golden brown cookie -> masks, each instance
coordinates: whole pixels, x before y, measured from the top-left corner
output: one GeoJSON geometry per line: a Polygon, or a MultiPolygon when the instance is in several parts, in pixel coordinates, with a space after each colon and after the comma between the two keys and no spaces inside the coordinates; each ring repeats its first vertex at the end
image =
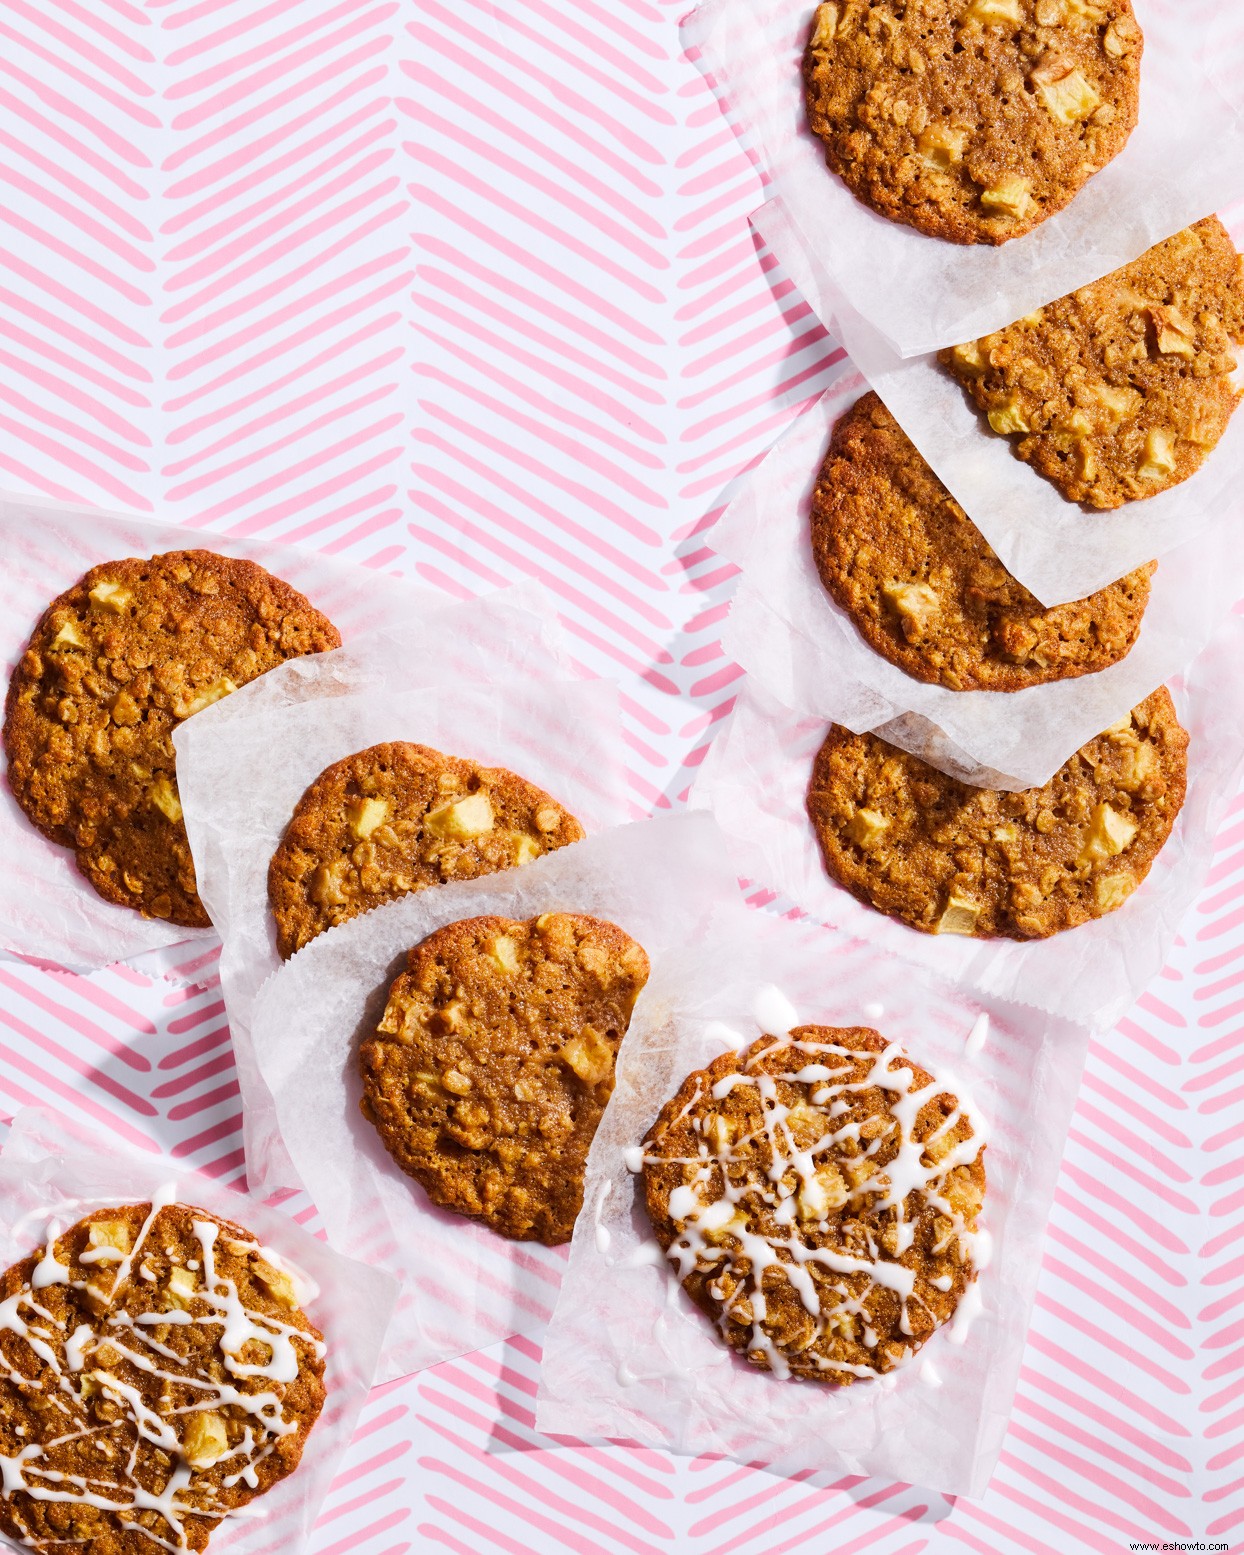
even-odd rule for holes
{"type": "Polygon", "coordinates": [[[303,794],[269,867],[268,885],[281,956],[288,958],[324,930],[404,894],[453,880],[465,880],[522,864],[583,837],[581,824],[544,791],[504,768],[490,768],[410,742],[391,742],[370,747],[326,768],[303,794]]]}
{"type": "Polygon", "coordinates": [[[1047,609],[1009,573],[874,392],[867,393],[837,421],[811,502],[811,535],[814,558],[824,586],[874,650],[915,678],[957,690],[1010,691],[1095,672],[1127,656],[1139,631],[1156,563],[1150,563],[1086,599],[1047,609]]]}
{"type": "Polygon", "coordinates": [[[145,1203],[95,1211],[0,1277],[0,1457],[5,1463],[0,1531],[16,1542],[55,1554],[73,1548],[108,1555],[150,1555],[158,1549],[202,1551],[220,1520],[263,1494],[295,1470],[324,1401],[324,1343],[300,1305],[295,1281],[250,1232],[189,1205],[145,1203]]]}
{"type": "Polygon", "coordinates": [[[9,683],[4,731],[10,789],[28,818],[50,841],[73,850],[78,868],[102,897],[151,917],[200,928],[210,923],[199,899],[176,781],[172,733],[180,722],[289,658],[339,647],[338,631],[295,590],[254,563],[197,549],[101,564],[53,602],[41,617],[9,683]]]}
{"type": "Polygon", "coordinates": [[[1142,882],[1172,829],[1185,795],[1187,735],[1179,724],[1169,693],[1162,687],[1121,720],[1083,746],[1044,786],[1012,793],[971,787],[878,738],[832,725],[814,764],[806,805],[829,874],[860,900],[925,932],[1025,939],[1046,937],[1117,909],[1142,882]]]}
{"type": "Polygon", "coordinates": [[[1157,494],[1193,475],[1224,433],[1240,397],[1229,376],[1236,368],[1235,346],[1244,342],[1244,270],[1228,233],[1215,216],[1155,246],[1131,264],[990,335],[941,352],[939,359],[958,379],[994,431],[1011,437],[1014,452],[1072,501],[1103,510],[1157,494]]]}
{"type": "Polygon", "coordinates": [[[951,242],[999,244],[1022,235],[1068,204],[1083,185],[1121,151],[1137,121],[1142,36],[1128,0],[829,0],[817,7],[802,64],[809,126],[824,142],[827,162],[857,198],[882,215],[951,242]]]}
{"type": "Polygon", "coordinates": [[[662,1110],[643,1144],[645,1204],[656,1235],[692,1301],[716,1323],[726,1343],[761,1369],[843,1386],[901,1367],[953,1313],[977,1273],[973,1258],[977,1219],[985,1196],[984,1143],[958,1099],[874,1030],[801,1025],[785,1036],[764,1036],[741,1053],[725,1052],[706,1069],[692,1073],[662,1110]]]}
{"type": "Polygon", "coordinates": [[[394,981],[377,1034],[361,1046],[362,1110],[401,1169],[417,1180],[435,1203],[515,1239],[557,1244],[569,1241],[581,1203],[586,1155],[613,1087],[616,1055],[650,968],[644,950],[616,925],[588,916],[550,912],[525,923],[492,916],[462,920],[437,931],[409,952],[408,969],[394,981]]]}

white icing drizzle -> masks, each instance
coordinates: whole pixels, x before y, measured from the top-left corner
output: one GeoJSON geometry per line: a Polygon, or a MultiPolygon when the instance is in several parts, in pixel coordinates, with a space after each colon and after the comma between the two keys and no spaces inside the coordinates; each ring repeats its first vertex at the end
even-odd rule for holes
{"type": "Polygon", "coordinates": [[[983,1011],[977,1018],[971,1028],[965,1040],[964,1048],[965,1054],[972,1055],[978,1053],[984,1048],[989,1032],[989,1015],[983,1011]]]}
{"type": "Polygon", "coordinates": [[[965,1291],[950,1322],[947,1332],[948,1341],[956,1345],[961,1345],[966,1342],[971,1327],[983,1308],[983,1299],[979,1284],[975,1280],[965,1291]]]}
{"type": "Polygon", "coordinates": [[[77,1373],[84,1369],[87,1346],[93,1335],[93,1330],[86,1324],[80,1326],[65,1340],[64,1347],[66,1362],[71,1372],[77,1373]]]}
{"type": "Polygon", "coordinates": [[[926,1386],[938,1390],[943,1384],[943,1379],[929,1358],[925,1358],[921,1364],[919,1372],[920,1381],[926,1386]]]}
{"type": "Polygon", "coordinates": [[[706,1039],[725,1049],[737,1051],[746,1045],[748,1038],[736,1028],[723,1022],[714,1020],[707,1023],[704,1033],[706,1039]]]}
{"type": "Polygon", "coordinates": [[[622,1258],[616,1266],[623,1268],[635,1268],[647,1266],[663,1266],[666,1260],[663,1248],[653,1239],[644,1239],[629,1253],[622,1258]]]}
{"type": "Polygon", "coordinates": [[[879,1020],[885,1016],[885,1006],[877,1001],[868,1001],[861,1006],[861,1012],[867,1020],[879,1020]]]}
{"type": "Polygon", "coordinates": [[[752,1008],[753,1019],[762,1032],[788,1032],[799,1024],[798,1014],[787,996],[775,985],[769,984],[760,988],[755,997],[752,1008]]]}
{"type": "Polygon", "coordinates": [[[307,1271],[287,1257],[283,1257],[267,1246],[260,1245],[261,1254],[265,1261],[288,1276],[294,1285],[298,1305],[303,1308],[316,1301],[320,1294],[320,1286],[307,1271]]]}
{"type": "Polygon", "coordinates": [[[33,1271],[31,1282],[33,1290],[39,1290],[54,1285],[68,1284],[71,1270],[56,1259],[54,1245],[59,1236],[60,1232],[56,1222],[49,1224],[47,1245],[43,1256],[33,1271]]]}
{"type": "Polygon", "coordinates": [[[606,1201],[612,1189],[612,1182],[606,1181],[603,1186],[596,1203],[594,1215],[595,1225],[595,1244],[598,1250],[602,1255],[607,1254],[612,1243],[612,1237],[610,1231],[602,1223],[601,1219],[606,1201]]]}
{"type": "MultiPolygon", "coordinates": [[[[0,1304],[0,1334],[15,1333],[53,1375],[52,1403],[65,1415],[65,1433],[45,1442],[30,1442],[9,1456],[0,1451],[0,1498],[7,1502],[19,1494],[39,1502],[75,1503],[114,1513],[121,1526],[174,1555],[190,1550],[186,1520],[190,1516],[221,1518],[244,1512],[217,1502],[212,1484],[199,1476],[184,1456],[177,1418],[228,1408],[246,1415],[242,1439],[212,1462],[236,1461],[238,1468],[222,1479],[225,1487],[260,1485],[256,1469],[300,1423],[284,1414],[280,1385],[294,1382],[300,1369],[296,1338],[322,1359],[326,1346],[296,1327],[247,1307],[234,1281],[218,1270],[215,1251],[221,1227],[204,1219],[191,1223],[203,1255],[185,1266],[196,1278],[191,1296],[209,1309],[196,1315],[183,1308],[134,1316],[114,1305],[134,1270],[144,1281],[159,1278],[141,1256],[160,1212],[176,1202],[176,1188],[170,1184],[154,1195],[150,1211],[128,1253],[104,1245],[84,1249],[79,1264],[100,1266],[114,1276],[108,1291],[57,1259],[58,1226],[53,1222],[29,1285],[0,1304]],[[191,1325],[217,1327],[216,1353],[231,1378],[267,1378],[275,1387],[252,1392],[215,1378],[146,1331],[149,1327],[191,1325]],[[69,1334],[34,1293],[55,1284],[90,1293],[102,1308],[98,1327],[81,1323],[69,1334]],[[151,1377],[195,1391],[195,1401],[157,1414],[137,1387],[116,1374],[122,1359],[151,1377]],[[101,1457],[99,1478],[52,1468],[56,1448],[93,1438],[101,1457]],[[161,1490],[146,1489],[136,1476],[140,1440],[168,1454],[174,1463],[161,1490]],[[86,1391],[88,1378],[92,1389],[116,1407],[120,1418],[97,1425],[86,1391]],[[240,1358],[252,1341],[263,1347],[267,1360],[240,1358]],[[151,1529],[137,1519],[144,1512],[155,1512],[164,1526],[151,1529]]],[[[0,1377],[28,1388],[40,1385],[37,1378],[24,1376],[11,1357],[0,1352],[0,1377]]],[[[36,1537],[25,1530],[21,1544],[49,1552],[89,1540],[36,1537]]],[[[249,1238],[244,1245],[299,1284],[310,1284],[267,1249],[249,1238]]]]}
{"type": "MultiPolygon", "coordinates": [[[[150,1211],[131,1249],[121,1258],[109,1295],[112,1300],[116,1297],[128,1282],[135,1260],[145,1243],[159,1212],[176,1202],[176,1184],[168,1183],[159,1188],[153,1196],[150,1211]]],[[[80,1261],[86,1261],[91,1256],[88,1251],[80,1261]]]]}
{"type": "MultiPolygon", "coordinates": [[[[909,1316],[913,1305],[929,1310],[916,1289],[917,1273],[899,1261],[911,1246],[917,1229],[906,1204],[911,1193],[951,1225],[935,1251],[955,1250],[969,1281],[950,1333],[960,1343],[981,1300],[974,1278],[988,1261],[988,1241],[944,1195],[948,1173],[975,1161],[986,1139],[979,1116],[972,1108],[968,1137],[951,1143],[948,1137],[970,1112],[961,1092],[942,1080],[918,1090],[913,1070],[897,1044],[875,1054],[831,1043],[781,1038],[757,1045],[743,1066],[713,1083],[710,1096],[720,1102],[739,1086],[755,1089],[770,1166],[767,1186],[744,1173],[741,1182],[732,1182],[729,1165],[762,1136],[759,1130],[734,1143],[715,1124],[721,1114],[696,1115],[704,1094],[700,1080],[671,1128],[690,1118],[700,1140],[696,1157],[641,1156],[653,1165],[674,1160],[684,1167],[684,1182],[671,1190],[667,1208],[679,1231],[666,1252],[682,1282],[695,1270],[717,1269],[708,1289],[722,1307],[718,1325],[726,1335],[732,1320],[748,1327],[746,1353],[765,1362],[780,1379],[790,1376],[789,1362],[766,1330],[765,1275],[776,1271],[793,1288],[813,1322],[813,1335],[800,1350],[821,1370],[874,1378],[908,1364],[916,1348],[892,1346],[879,1367],[833,1359],[816,1348],[820,1340],[840,1332],[861,1333],[866,1350],[878,1348],[864,1294],[825,1275],[866,1275],[870,1283],[900,1297],[900,1331],[914,1337],[909,1316]],[[885,1247],[869,1238],[869,1255],[811,1243],[799,1232],[800,1219],[827,1233],[831,1200],[815,1159],[849,1138],[864,1147],[858,1155],[837,1157],[852,1179],[836,1174],[836,1191],[869,1202],[875,1212],[892,1212],[885,1247]],[[778,1081],[803,1084],[827,1128],[807,1144],[799,1145],[790,1122],[794,1109],[780,1100],[778,1081]],[[831,1126],[851,1111],[850,1095],[876,1088],[887,1093],[891,1130],[862,1139],[859,1119],[831,1126]],[[928,1101],[945,1093],[956,1098],[951,1112],[923,1141],[914,1137],[918,1115],[928,1101]],[[776,1050],[791,1052],[790,1070],[772,1075],[758,1065],[776,1050]],[[867,1159],[896,1141],[898,1150],[883,1167],[869,1168],[867,1159]],[[753,1229],[761,1202],[778,1228],[765,1234],[753,1229]],[[936,1163],[927,1166],[921,1157],[940,1141],[945,1148],[936,1163]],[[836,1303],[827,1307],[822,1298],[828,1287],[836,1303]],[[867,1068],[860,1079],[851,1079],[861,1061],[867,1068]]],[[[930,1283],[943,1294],[953,1288],[954,1278],[945,1274],[930,1283]]],[[[806,1138],[809,1109],[800,1104],[800,1124],[806,1138]]]]}

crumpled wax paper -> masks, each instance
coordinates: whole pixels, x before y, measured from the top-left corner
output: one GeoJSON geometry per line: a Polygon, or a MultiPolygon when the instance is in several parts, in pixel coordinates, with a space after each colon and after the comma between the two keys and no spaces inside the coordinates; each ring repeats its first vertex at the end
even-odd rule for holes
{"type": "Polygon", "coordinates": [[[1014,692],[950,690],[912,677],[874,651],[820,582],[812,552],[808,520],[811,498],[833,425],[858,395],[858,378],[850,373],[805,411],[757,467],[707,538],[709,544],[743,570],[722,639],[726,652],[787,707],[863,732],[872,731],[958,778],[978,786],[1018,789],[1043,784],[1074,752],[1192,662],[1244,587],[1244,552],[1223,527],[1170,553],[1160,562],[1138,639],[1127,658],[1096,673],[1014,692]]]}
{"type": "Polygon", "coordinates": [[[478,657],[485,641],[496,641],[494,679],[432,682],[438,663],[451,671],[455,656],[436,630],[427,643],[393,641],[363,674],[345,650],[284,665],[183,724],[176,733],[179,790],[195,860],[199,891],[223,943],[219,966],[241,1088],[248,1181],[269,1191],[298,1185],[276,1135],[271,1099],[260,1076],[250,1021],[251,1005],[263,981],[281,965],[267,894],[267,869],[299,798],[328,765],[381,741],[408,740],[487,765],[509,768],[544,789],[579,819],[588,833],[619,824],[629,813],[617,689],[607,682],[550,678],[558,666],[538,637],[515,635],[509,611],[465,613],[460,622],[461,640],[478,657]]]}
{"type": "Polygon", "coordinates": [[[1217,36],[1229,26],[1227,6],[1207,25],[1203,14],[1191,20],[1186,0],[1134,0],[1135,13],[1145,32],[1138,123],[1122,152],[1082,188],[1070,204],[1026,236],[1000,245],[960,245],[929,237],[879,215],[858,201],[826,166],[821,143],[807,125],[800,65],[815,6],[814,0],[708,0],[683,21],[682,40],[710,82],[742,143],[758,164],[769,194],[782,196],[808,255],[831,275],[852,306],[905,356],[921,354],[990,332],[1129,262],[1154,244],[1244,193],[1244,133],[1237,95],[1229,101],[1210,74],[1217,36]]]}
{"type": "MultiPolygon", "coordinates": [[[[719,830],[707,815],[680,815],[618,827],[546,855],[522,868],[413,894],[332,929],[299,951],[260,991],[253,1013],[254,1050],[291,1160],[336,1247],[394,1275],[403,1287],[381,1364],[382,1377],[398,1377],[542,1325],[549,1318],[567,1250],[508,1240],[474,1222],[435,1207],[418,1184],[401,1172],[359,1109],[358,1048],[382,1015],[391,981],[406,967],[406,952],[444,924],[489,913],[523,921],[547,911],[582,912],[615,922],[646,949],[658,985],[662,966],[701,938],[717,905],[737,900],[737,887],[719,830]]],[[[652,1002],[647,993],[640,995],[637,1013],[652,1002]]]]}
{"type": "Polygon", "coordinates": [[[327,1396],[321,1416],[309,1434],[299,1467],[235,1519],[225,1519],[211,1538],[211,1550],[235,1551],[237,1555],[294,1555],[305,1547],[322,1502],[339,1467],[371,1384],[396,1295],[396,1284],[385,1272],[343,1255],[278,1212],[191,1171],[135,1141],[125,1146],[118,1134],[101,1133],[48,1110],[31,1107],[17,1113],[0,1156],[0,1269],[9,1267],[95,1209],[150,1200],[161,1187],[174,1183],[178,1202],[199,1207],[251,1230],[289,1268],[302,1288],[302,1305],[324,1336],[327,1396]]]}
{"type": "Polygon", "coordinates": [[[591,1149],[584,1200],[561,1293],[545,1341],[536,1419],[541,1432],[653,1442],[677,1452],[765,1463],[784,1476],[813,1472],[888,1476],[953,1494],[979,1495],[985,1489],[1007,1427],[1040,1263],[1043,1234],[1087,1044],[1086,1030],[1030,1009],[972,995],[898,963],[858,938],[735,906],[718,915],[711,929],[657,969],[622,1052],[617,1086],[591,1149]],[[841,1388],[772,1377],[727,1351],[712,1323],[690,1303],[652,1236],[639,1180],[624,1163],[685,1077],[731,1047],[772,1033],[785,1005],[784,1030],[798,1023],[874,1027],[957,1094],[985,1130],[987,1190],[981,1225],[993,1245],[992,1257],[979,1275],[980,1312],[968,1326],[945,1325],[903,1369],[841,1388]]]}
{"type": "Polygon", "coordinates": [[[826,720],[791,711],[753,682],[744,685],[729,722],[712,747],[693,788],[690,804],[711,810],[731,839],[732,854],[741,875],[784,892],[808,914],[949,979],[961,981],[985,994],[1024,1004],[1103,1029],[1115,1024],[1164,965],[1183,917],[1192,903],[1210,865],[1216,830],[1236,790],[1244,760],[1244,678],[1238,672],[1244,650],[1244,620],[1232,615],[1182,678],[1171,686],[1180,721],[1189,733],[1187,796],[1172,833],[1144,881],[1122,907],[1088,923],[1042,940],[1018,941],[923,933],[858,901],[829,877],[804,804],[814,759],[827,731],[826,720]]]}
{"type": "MultiPolygon", "coordinates": [[[[1014,454],[1011,439],[992,432],[958,382],[929,354],[904,359],[836,293],[832,282],[803,249],[784,201],[775,198],[751,215],[753,225],[814,308],[828,318],[855,365],[874,388],[942,482],[976,524],[1008,570],[1048,606],[1084,597],[1146,562],[1195,541],[1215,566],[1222,560],[1238,568],[1238,547],[1233,547],[1244,486],[1244,414],[1236,415],[1199,470],[1189,479],[1154,496],[1108,511],[1092,510],[1066,500],[1057,488],[1014,454]]],[[[1244,242],[1239,221],[1233,234],[1244,242]]]]}
{"type": "MultiPolygon", "coordinates": [[[[367,630],[394,629],[445,603],[445,595],[322,555],[188,528],[152,523],[123,514],[64,506],[0,492],[0,545],[5,561],[0,573],[0,652],[8,679],[44,609],[95,564],[186,548],[204,548],[257,562],[299,590],[337,626],[347,644],[367,630]]],[[[154,920],[101,899],[77,871],[71,852],[48,841],[27,821],[6,784],[0,784],[0,841],[6,866],[0,876],[0,953],[54,963],[81,972],[124,961],[154,975],[174,974],[189,963],[184,980],[193,981],[198,959],[215,946],[215,934],[154,920]]]]}

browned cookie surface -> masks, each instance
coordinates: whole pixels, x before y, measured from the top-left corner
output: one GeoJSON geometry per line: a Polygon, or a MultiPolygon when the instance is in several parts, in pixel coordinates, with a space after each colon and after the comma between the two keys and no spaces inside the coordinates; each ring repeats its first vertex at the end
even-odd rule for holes
{"type": "Polygon", "coordinates": [[[1244,271],[1228,232],[1215,216],[1165,240],[1125,267],[988,336],[942,351],[940,361],[955,375],[995,431],[1010,437],[1016,454],[1057,487],[1067,499],[1099,510],[1160,493],[1193,475],[1222,436],[1240,396],[1229,376],[1236,367],[1236,346],[1244,341],[1244,271]]]}
{"type": "Polygon", "coordinates": [[[644,1143],[644,1191],[649,1217],[689,1296],[717,1325],[726,1342],[762,1370],[845,1385],[900,1367],[953,1312],[975,1275],[973,1244],[986,1187],[982,1143],[957,1098],[873,1029],[801,1026],[782,1037],[765,1036],[740,1053],[728,1052],[688,1078],[662,1110],[644,1143]]]}
{"type": "Polygon", "coordinates": [[[150,1555],[156,1549],[201,1551],[222,1517],[252,1501],[295,1470],[324,1401],[324,1344],[299,1303],[295,1281],[247,1230],[180,1202],[156,1209],[148,1203],[95,1211],[0,1277],[0,1453],[6,1461],[5,1494],[0,1500],[0,1532],[50,1555],[75,1547],[106,1555],[150,1555]]]}
{"type": "Polygon", "coordinates": [[[645,951],[615,924],[588,916],[550,912],[526,923],[493,916],[460,920],[432,934],[409,952],[408,970],[395,979],[377,1034],[362,1045],[363,1111],[396,1161],[440,1206],[477,1219],[507,1237],[558,1244],[569,1240],[581,1202],[586,1155],[613,1087],[616,1054],[649,971],[645,951]]]}
{"type": "Polygon", "coordinates": [[[268,870],[269,897],[282,956],[288,958],[324,930],[401,895],[453,880],[465,880],[522,864],[583,837],[583,827],[555,799],[523,778],[503,768],[491,768],[411,742],[389,742],[365,749],[326,768],[301,797],[268,870]]]}
{"type": "Polygon", "coordinates": [[[824,143],[828,165],[859,199],[886,217],[952,242],[998,244],[1026,233],[1069,202],[1090,177],[1120,152],[1137,121],[1142,36],[1128,0],[827,0],[815,12],[803,65],[809,125],[824,143]]]}
{"type": "Polygon", "coordinates": [[[1009,573],[879,399],[869,391],[837,421],[814,493],[811,514],[812,551],[823,583],[872,648],[913,677],[957,690],[1011,691],[1097,671],[1123,658],[1134,644],[1148,600],[1153,562],[1085,599],[1047,609],[1009,573]]]}
{"type": "Polygon", "coordinates": [[[806,804],[829,874],[862,901],[925,932],[1023,939],[1044,938],[1115,910],[1140,884],[1170,834],[1185,795],[1187,735],[1178,722],[1170,695],[1163,687],[1113,726],[1086,744],[1043,786],[1014,793],[972,788],[878,738],[832,726],[815,762],[806,804]]]}
{"type": "Polygon", "coordinates": [[[74,851],[78,868],[101,896],[149,916],[188,926],[209,925],[199,898],[177,790],[172,732],[181,721],[291,657],[339,647],[339,633],[300,593],[255,564],[200,549],[106,563],[92,569],[46,609],[9,683],[4,731],[10,789],[29,818],[47,838],[74,851]]]}

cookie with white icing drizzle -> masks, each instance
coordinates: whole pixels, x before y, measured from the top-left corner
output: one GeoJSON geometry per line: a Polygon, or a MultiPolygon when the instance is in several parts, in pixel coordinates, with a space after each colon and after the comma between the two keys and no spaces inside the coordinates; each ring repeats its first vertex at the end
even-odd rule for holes
{"type": "Polygon", "coordinates": [[[689,1296],[717,1325],[726,1343],[764,1371],[843,1386],[904,1366],[937,1328],[953,1318],[984,1264],[986,1240],[977,1223],[985,1192],[983,1126],[952,1093],[873,1029],[802,1026],[781,1037],[765,1036],[740,1053],[728,1052],[689,1077],[662,1110],[643,1145],[643,1192],[654,1231],[689,1296]]]}
{"type": "Polygon", "coordinates": [[[242,1228],[164,1195],[149,1203],[99,1210],[73,1225],[0,1277],[0,1532],[26,1547],[56,1555],[78,1546],[98,1555],[140,1555],[203,1550],[219,1521],[293,1472],[324,1401],[324,1342],[300,1306],[296,1281],[273,1254],[242,1228]]]}

